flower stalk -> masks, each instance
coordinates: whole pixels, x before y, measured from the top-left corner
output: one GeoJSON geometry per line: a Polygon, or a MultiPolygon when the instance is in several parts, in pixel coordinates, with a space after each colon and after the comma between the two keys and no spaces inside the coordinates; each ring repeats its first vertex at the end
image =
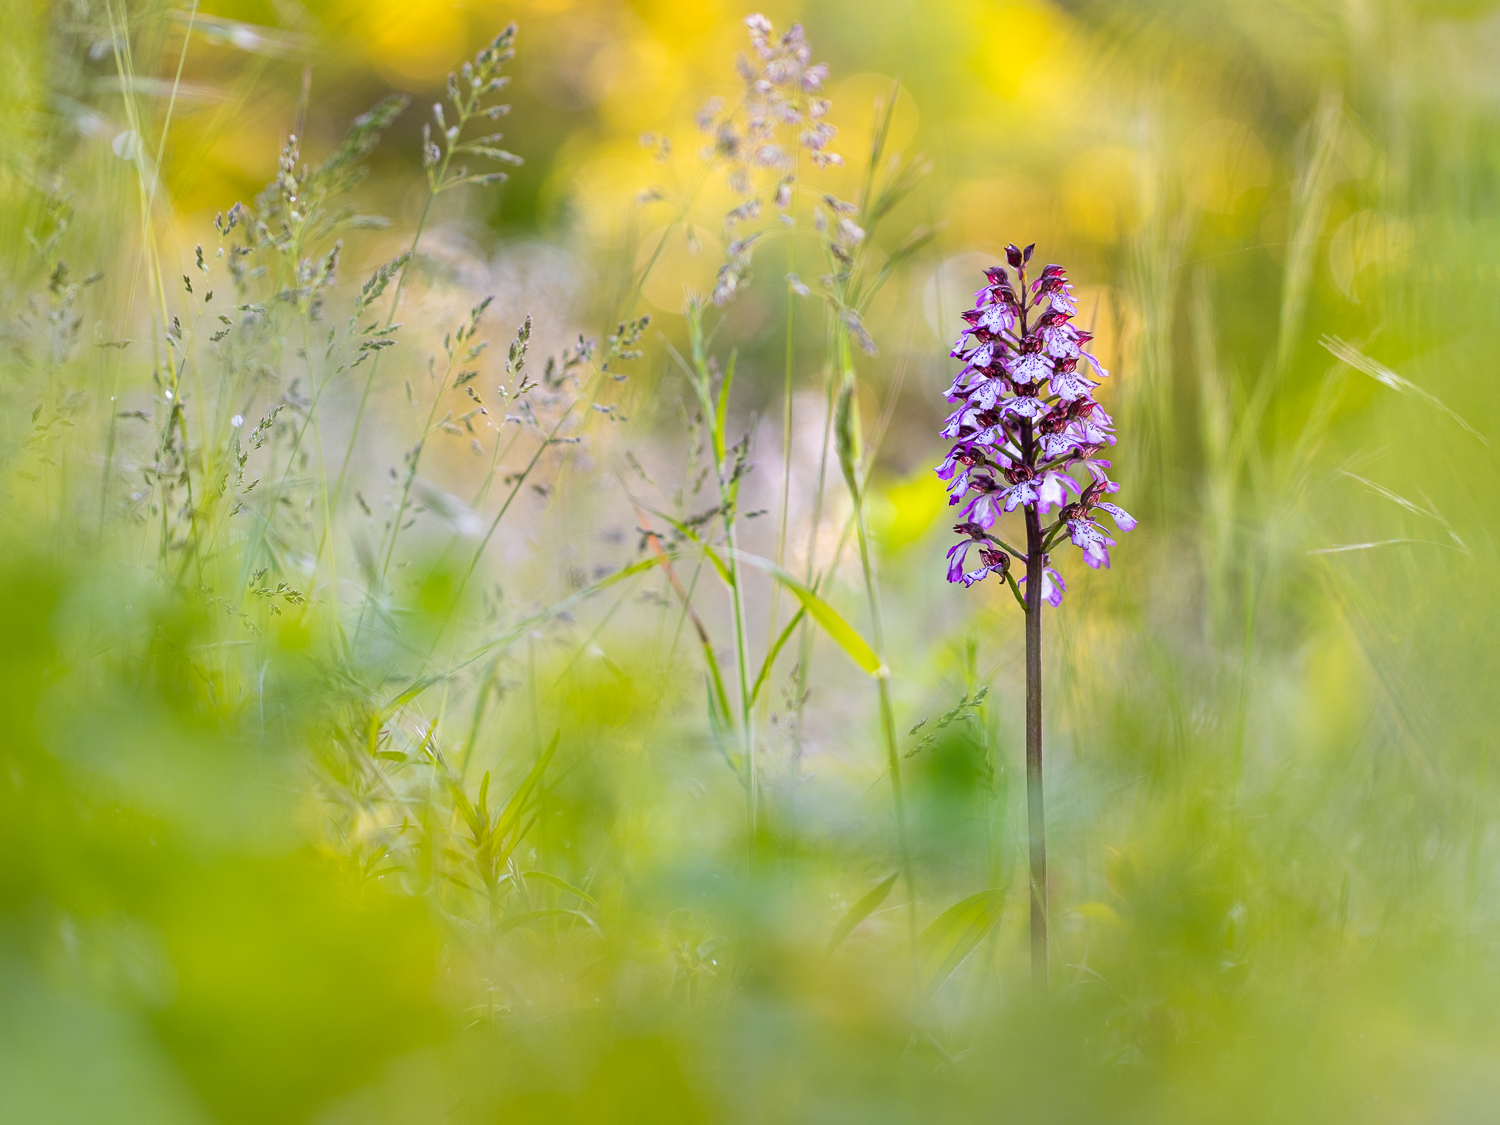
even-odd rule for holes
{"type": "Polygon", "coordinates": [[[1033,988],[1040,995],[1046,995],[1048,976],[1048,948],[1047,873],[1043,779],[1042,716],[1041,613],[1042,570],[1045,562],[1040,521],[1034,507],[1027,510],[1027,596],[1025,608],[1026,683],[1025,716],[1029,862],[1030,942],[1033,988]]]}
{"type": "Polygon", "coordinates": [[[1087,566],[1107,569],[1114,540],[1094,518],[1096,509],[1110,515],[1119,531],[1131,531],[1137,522],[1126,511],[1103,498],[1119,488],[1106,474],[1111,464],[1096,455],[1115,440],[1112,421],[1091,395],[1107,372],[1086,347],[1092,336],[1071,323],[1078,306],[1063,268],[1048,264],[1033,281],[1027,275],[1034,247],[1011,246],[1005,252],[1015,283],[1004,265],[986,270],[987,284],[976,293],[974,307],[962,315],[967,326],[950,354],[966,364],[945,395],[957,405],[941,434],[955,442],[937,474],[949,483],[950,505],[966,504],[955,530],[965,537],[948,551],[948,580],[969,587],[992,574],[1006,582],[1026,614],[1026,761],[1029,855],[1031,963],[1034,989],[1045,996],[1048,980],[1048,910],[1043,783],[1042,604],[1060,606],[1066,586],[1050,560],[1050,551],[1065,536],[1081,549],[1087,566]],[[1001,519],[1019,508],[1024,522],[1025,548],[1020,552],[993,530],[1001,519]],[[1022,556],[1024,574],[1018,582],[1011,572],[1014,557],[1022,556]],[[980,566],[966,570],[969,550],[977,549],[980,566]],[[1043,522],[1057,508],[1055,520],[1043,522]]]}

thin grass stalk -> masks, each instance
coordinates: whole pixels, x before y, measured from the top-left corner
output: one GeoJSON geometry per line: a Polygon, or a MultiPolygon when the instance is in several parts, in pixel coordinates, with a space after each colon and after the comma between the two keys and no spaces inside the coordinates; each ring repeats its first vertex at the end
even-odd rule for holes
{"type": "Polygon", "coordinates": [[[1276,352],[1276,373],[1279,378],[1288,369],[1306,311],[1318,236],[1326,217],[1332,183],[1331,173],[1340,137],[1343,117],[1343,97],[1340,89],[1329,84],[1322,92],[1316,112],[1307,127],[1306,142],[1308,149],[1305,161],[1300,164],[1293,187],[1294,222],[1284,270],[1276,352]]]}
{"type": "MultiPolygon", "coordinates": [[[[825,419],[807,541],[805,582],[809,587],[817,588],[816,560],[817,534],[822,520],[828,458],[833,438],[835,396],[831,362],[825,370],[825,419]]],[[[796,673],[793,727],[794,735],[793,753],[794,761],[800,759],[801,743],[801,722],[808,693],[808,679],[815,633],[810,622],[805,617],[800,632],[796,673]]]]}
{"type": "Polygon", "coordinates": [[[859,469],[859,442],[855,375],[847,330],[841,322],[835,332],[843,376],[834,428],[841,468],[851,497],[863,579],[871,621],[873,645],[881,665],[876,676],[882,732],[891,786],[903,880],[907,893],[907,916],[914,990],[921,986],[917,978],[917,894],[906,820],[904,796],[900,773],[900,756],[890,689],[890,672],[886,657],[881,599],[870,550],[869,535],[863,505],[863,490],[859,469]]]}
{"type": "Polygon", "coordinates": [[[441,384],[435,387],[428,415],[425,421],[421,437],[411,453],[411,462],[406,473],[395,515],[392,521],[389,539],[385,541],[379,574],[382,579],[387,575],[401,530],[401,523],[408,509],[411,491],[427,441],[432,434],[438,407],[446,389],[452,366],[451,361],[441,384]]]}
{"type": "Polygon", "coordinates": [[[690,302],[688,313],[695,384],[707,425],[711,426],[721,511],[729,557],[727,564],[731,594],[740,718],[741,749],[746,795],[747,869],[752,868],[758,825],[758,769],[750,679],[748,641],[743,595],[743,574],[739,564],[736,524],[739,466],[730,462],[730,452],[723,430],[724,411],[733,377],[735,362],[732,358],[720,391],[720,405],[716,410],[710,395],[710,373],[699,305],[690,302]]]}
{"type": "Polygon", "coordinates": [[[677,212],[672,221],[668,223],[649,258],[640,271],[639,276],[635,278],[628,295],[619,304],[619,319],[625,318],[636,306],[648,278],[664,249],[670,236],[679,223],[683,222],[689,214],[698,194],[712,169],[716,166],[717,161],[712,159],[702,164],[690,186],[686,195],[682,198],[677,212]]]}
{"type": "MultiPolygon", "coordinates": [[[[783,390],[783,473],[781,505],[778,522],[775,561],[778,567],[784,567],[788,525],[793,449],[793,407],[797,295],[791,288],[790,279],[796,272],[796,237],[794,228],[786,233],[786,268],[787,272],[783,390]]],[[[781,589],[779,583],[773,583],[768,628],[768,643],[773,643],[778,629],[781,589]]],[[[793,185],[800,184],[802,150],[800,144],[795,150],[792,179],[793,185]]]]}
{"type": "Polygon", "coordinates": [[[567,406],[547,434],[521,473],[517,475],[510,492],[472,554],[455,599],[461,596],[497,528],[547,448],[551,446],[556,436],[576,405],[586,395],[584,391],[567,406]]]}
{"type": "MultiPolygon", "coordinates": [[[[454,597],[454,605],[458,604],[493,535],[545,451],[549,448],[578,403],[590,395],[599,382],[600,366],[596,363],[593,373],[578,395],[563,410],[526,466],[515,479],[511,490],[472,555],[454,597]]],[[[677,216],[667,228],[650,259],[643,268],[629,295],[622,304],[622,317],[627,316],[634,307],[672,229],[686,216],[712,165],[711,161],[702,168],[682,203],[677,216]]],[[[416,244],[436,193],[429,193],[406,266],[402,268],[392,306],[391,318],[387,323],[387,328],[394,318],[395,303],[399,298],[406,271],[415,252],[416,244]]],[[[479,495],[481,499],[486,496],[499,459],[493,459],[479,495]]],[[[442,183],[451,155],[451,149],[439,167],[435,178],[442,183]]],[[[336,488],[334,495],[336,502],[352,450],[352,434],[351,445],[340,473],[340,488],[336,488]]],[[[429,653],[435,650],[447,623],[446,619],[434,639],[429,653]]],[[[506,446],[506,453],[519,435],[519,429],[506,446]]],[[[366,397],[369,391],[369,384],[367,380],[366,397]]],[[[364,398],[359,409],[363,410],[364,398]]],[[[381,357],[377,353],[375,363],[381,357]]]]}
{"type": "MultiPolygon", "coordinates": [[[[711,656],[712,648],[706,632],[691,605],[707,556],[700,554],[694,568],[693,574],[685,590],[679,596],[682,606],[665,658],[660,664],[660,689],[653,704],[652,717],[653,725],[665,700],[671,681],[670,675],[685,624],[691,617],[706,655],[711,656]]],[[[669,585],[672,577],[668,571],[669,585]]]]}
{"type": "MultiPolygon", "coordinates": [[[[392,327],[412,264],[437,196],[448,188],[465,181],[463,177],[451,184],[448,179],[448,172],[457,149],[456,140],[471,119],[481,113],[478,93],[472,95],[467,105],[455,101],[457,123],[448,143],[442,146],[440,156],[428,173],[429,190],[409,248],[397,278],[384,328],[388,330],[392,327]]],[[[378,351],[372,360],[356,409],[346,450],[331,498],[331,507],[335,509],[340,501],[367,405],[381,361],[381,355],[378,351]]],[[[318,549],[319,558],[331,532],[331,527],[325,525],[318,549]]]]}
{"type": "Polygon", "coordinates": [[[914,958],[917,936],[916,887],[908,834],[900,769],[900,759],[890,687],[890,672],[885,663],[885,650],[879,589],[871,561],[866,523],[862,503],[856,502],[856,524],[863,576],[873,624],[874,647],[883,664],[877,679],[881,722],[887,755],[887,765],[891,783],[904,883],[908,897],[908,930],[914,958]]]}
{"type": "MultiPolygon", "coordinates": [[[[457,114],[457,120],[436,160],[427,167],[429,190],[410,247],[397,279],[385,327],[388,331],[394,323],[401,296],[436,197],[448,188],[475,178],[462,175],[450,183],[448,174],[454,155],[459,149],[457,140],[470,120],[486,110],[481,110],[479,80],[475,80],[466,102],[455,93],[450,94],[457,114]]],[[[332,504],[335,508],[340,501],[365,411],[382,356],[378,353],[373,359],[360,397],[345,454],[332,496],[332,504]]],[[[488,51],[505,46],[508,50],[498,59],[501,63],[513,56],[508,47],[516,31],[512,23],[488,51]]],[[[325,526],[319,546],[319,557],[332,529],[325,526]]],[[[457,89],[455,76],[450,74],[450,92],[457,89]]],[[[441,125],[441,107],[435,107],[441,125]]]]}
{"type": "Polygon", "coordinates": [[[183,41],[166,108],[154,164],[155,175],[153,176],[148,204],[154,205],[160,180],[160,173],[167,137],[169,133],[179,91],[186,57],[191,39],[198,10],[198,0],[192,0],[187,19],[187,25],[183,33],[183,41]]]}
{"type": "MultiPolygon", "coordinates": [[[[363,419],[379,368],[384,349],[380,349],[371,360],[369,371],[356,408],[345,453],[331,497],[331,509],[337,509],[354,453],[363,419]]],[[[389,330],[393,325],[406,280],[431,211],[437,192],[430,190],[419,218],[405,262],[397,279],[384,329],[389,330]]],[[[325,526],[319,545],[319,557],[332,529],[325,526]]],[[[439,177],[445,176],[452,151],[444,155],[439,177]]]]}
{"type": "MultiPolygon", "coordinates": [[[[161,317],[161,334],[152,332],[153,372],[159,375],[162,366],[160,353],[161,339],[170,326],[170,315],[167,305],[154,232],[155,183],[160,169],[153,169],[153,178],[148,191],[144,162],[142,122],[135,98],[134,68],[129,33],[128,13],[122,4],[118,16],[113,2],[105,4],[111,32],[111,46],[117,74],[123,86],[123,107],[130,130],[137,139],[131,164],[135,170],[141,206],[140,238],[143,263],[147,266],[148,285],[154,285],[156,299],[161,317]]],[[[112,470],[114,435],[117,424],[115,407],[111,406],[111,437],[104,481],[106,496],[109,476],[112,470]]],[[[158,449],[164,448],[179,406],[175,393],[158,449]]],[[[163,534],[165,538],[168,506],[163,492],[163,534]]],[[[154,495],[160,483],[159,474],[153,479],[152,491],[154,495]]],[[[139,267],[133,276],[131,293],[134,297],[134,279],[139,276],[139,267]]]]}
{"type": "MultiPolygon", "coordinates": [[[[781,504],[778,522],[775,561],[778,567],[784,567],[787,537],[793,452],[795,329],[795,316],[797,296],[788,284],[786,288],[786,307],[783,394],[783,474],[781,504]]],[[[773,583],[769,620],[768,644],[775,640],[779,619],[780,583],[773,583]]],[[[787,270],[789,275],[795,272],[795,243],[790,233],[787,237],[787,270]]]]}
{"type": "MultiPolygon", "coordinates": [[[[601,383],[605,365],[616,356],[612,351],[609,358],[602,363],[594,361],[592,373],[580,388],[578,393],[562,411],[520,474],[515,477],[512,488],[472,554],[453,598],[454,606],[459,604],[486,549],[499,525],[540,460],[543,453],[555,443],[558,434],[579,403],[595,393],[595,387],[601,383]]],[[[439,624],[427,653],[429,660],[444,635],[453,616],[450,612],[439,624]]],[[[487,492],[490,480],[487,476],[483,491],[487,492]]],[[[493,476],[494,462],[489,476],[493,476]]]]}
{"type": "MultiPolygon", "coordinates": [[[[862,301],[850,295],[859,289],[856,281],[873,243],[871,236],[879,217],[873,214],[876,179],[889,134],[901,82],[895,79],[888,100],[877,99],[869,160],[858,206],[866,234],[846,270],[828,254],[834,292],[840,305],[867,305],[890,274],[884,268],[866,290],[862,301]]],[[[808,538],[806,584],[816,589],[821,582],[815,578],[817,534],[821,521],[829,446],[834,436],[836,394],[832,372],[850,370],[847,328],[831,307],[825,309],[825,339],[830,347],[824,432],[808,538]]],[[[800,752],[801,719],[806,700],[813,632],[808,621],[804,620],[800,637],[794,708],[794,760],[800,752]]],[[[875,446],[883,435],[904,378],[904,357],[881,420],[875,446]]],[[[863,478],[852,488],[856,510],[851,520],[862,518],[861,501],[863,478]]],[[[827,574],[835,570],[849,531],[847,523],[827,574]]],[[[790,474],[790,431],[788,425],[787,480],[790,474]]],[[[790,388],[790,345],[789,341],[787,382],[790,388]]],[[[785,520],[786,496],[784,491],[782,516],[785,520]]],[[[788,417],[790,412],[790,394],[788,390],[788,417]]]]}
{"type": "MultiPolygon", "coordinates": [[[[154,209],[160,178],[161,163],[174,112],[189,43],[198,9],[198,0],[193,0],[158,143],[153,175],[149,193],[143,191],[142,237],[151,243],[150,254],[156,262],[151,216],[154,209]]],[[[133,163],[137,170],[138,184],[142,184],[138,147],[144,143],[134,102],[133,66],[129,50],[127,17],[122,10],[119,31],[116,27],[113,5],[106,8],[111,27],[114,58],[118,75],[122,81],[126,113],[138,139],[137,159],[133,163]]],[[[118,414],[115,404],[118,396],[120,367],[123,363],[123,351],[117,358],[112,394],[109,399],[109,419],[101,494],[100,527],[102,531],[107,508],[108,487],[113,470],[114,451],[117,438],[118,414]]],[[[163,297],[163,329],[168,323],[158,261],[156,270],[159,294],[163,297]]],[[[128,304],[133,305],[136,281],[140,275],[137,270],[133,275],[128,304]]],[[[149,251],[143,245],[143,254],[149,251]]]]}
{"type": "Polygon", "coordinates": [[[756,744],[749,678],[748,642],[742,590],[742,572],[739,565],[735,522],[731,513],[726,514],[726,539],[729,556],[728,563],[731,579],[733,618],[736,646],[736,667],[738,683],[746,794],[747,848],[747,863],[752,866],[758,825],[758,788],[756,744]]]}

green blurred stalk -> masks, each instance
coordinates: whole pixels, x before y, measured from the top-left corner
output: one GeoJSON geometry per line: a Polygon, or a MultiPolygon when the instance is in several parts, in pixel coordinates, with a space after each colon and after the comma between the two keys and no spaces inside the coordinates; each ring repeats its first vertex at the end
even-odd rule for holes
{"type": "Polygon", "coordinates": [[[916,890],[909,840],[900,770],[900,760],[883,631],[883,618],[879,588],[872,564],[867,523],[863,506],[863,491],[858,471],[859,441],[855,396],[856,384],[847,328],[839,321],[837,332],[838,356],[843,375],[834,428],[839,461],[852,501],[863,578],[871,617],[873,646],[880,661],[880,669],[876,676],[882,730],[892,791],[903,879],[907,893],[909,938],[915,987],[921,988],[916,978],[917,943],[916,890]]]}

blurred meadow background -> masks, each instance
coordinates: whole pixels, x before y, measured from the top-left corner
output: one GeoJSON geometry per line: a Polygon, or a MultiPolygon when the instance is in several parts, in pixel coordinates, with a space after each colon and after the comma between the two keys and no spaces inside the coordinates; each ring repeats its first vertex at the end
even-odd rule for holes
{"type": "Polygon", "coordinates": [[[837,132],[781,142],[795,173],[758,163],[743,132],[748,11],[713,0],[203,0],[7,0],[0,49],[0,667],[0,1120],[19,1122],[1483,1122],[1500,1102],[1500,771],[1494,770],[1500,310],[1500,5],[1482,0],[1049,0],[768,4],[778,39],[797,20],[827,77],[797,104],[837,132]],[[1020,610],[998,580],[966,590],[943,581],[950,512],[936,466],[959,314],[1012,240],[1069,269],[1105,365],[1121,500],[1142,522],[1102,572],[1066,560],[1067,600],[1044,616],[1052,954],[1048,999],[1029,989],[1020,610]],[[903,879],[881,701],[896,733],[915,896],[903,879]]]}

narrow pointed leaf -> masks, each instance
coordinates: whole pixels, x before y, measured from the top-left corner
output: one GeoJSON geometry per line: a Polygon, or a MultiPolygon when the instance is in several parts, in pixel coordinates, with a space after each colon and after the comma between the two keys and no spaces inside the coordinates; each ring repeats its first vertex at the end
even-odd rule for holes
{"type": "Polygon", "coordinates": [[[827,952],[831,954],[859,924],[879,907],[887,896],[897,879],[897,873],[893,872],[880,882],[870,891],[848,909],[833,929],[828,946],[827,952]]]}
{"type": "Polygon", "coordinates": [[[711,681],[712,691],[710,699],[711,713],[716,708],[716,717],[726,730],[732,725],[729,717],[731,713],[727,694],[719,666],[711,645],[705,643],[703,647],[711,681]]]}
{"type": "Polygon", "coordinates": [[[682,535],[689,540],[699,545],[722,579],[731,589],[735,587],[736,581],[734,573],[721,556],[693,529],[667,513],[648,507],[649,511],[667,521],[682,535]]]}
{"type": "Polygon", "coordinates": [[[482,840],[486,825],[479,818],[475,809],[457,784],[450,784],[455,805],[470,829],[476,842],[482,840]]]}
{"type": "Polygon", "coordinates": [[[501,840],[518,824],[527,807],[531,795],[556,752],[560,742],[560,730],[558,730],[547,748],[539,757],[525,778],[506,804],[497,822],[494,835],[501,840]]]}
{"type": "Polygon", "coordinates": [[[855,663],[872,676],[888,675],[888,669],[875,651],[854,628],[830,605],[812,589],[787,571],[768,560],[741,552],[735,552],[735,558],[768,572],[792,592],[801,602],[805,610],[846,653],[855,663]]]}
{"type": "Polygon", "coordinates": [[[917,938],[918,972],[924,998],[931,996],[968,956],[999,920],[1003,911],[1004,891],[996,889],[981,892],[963,900],[951,907],[931,923],[917,938]]]}
{"type": "Polygon", "coordinates": [[[576,897],[592,906],[598,905],[587,893],[558,877],[544,871],[528,871],[523,873],[524,878],[550,885],[576,897]]]}
{"type": "Polygon", "coordinates": [[[807,612],[805,608],[799,610],[791,619],[768,652],[750,694],[752,704],[757,700],[760,691],[769,676],[777,656],[807,612]]]}
{"type": "Polygon", "coordinates": [[[701,544],[705,553],[725,584],[732,589],[736,586],[736,576],[720,555],[705,542],[701,544]]]}
{"type": "Polygon", "coordinates": [[[589,915],[581,911],[568,909],[549,909],[520,913],[504,920],[497,926],[497,933],[502,935],[520,926],[549,917],[570,916],[582,919],[596,934],[600,933],[599,927],[589,915]]]}

